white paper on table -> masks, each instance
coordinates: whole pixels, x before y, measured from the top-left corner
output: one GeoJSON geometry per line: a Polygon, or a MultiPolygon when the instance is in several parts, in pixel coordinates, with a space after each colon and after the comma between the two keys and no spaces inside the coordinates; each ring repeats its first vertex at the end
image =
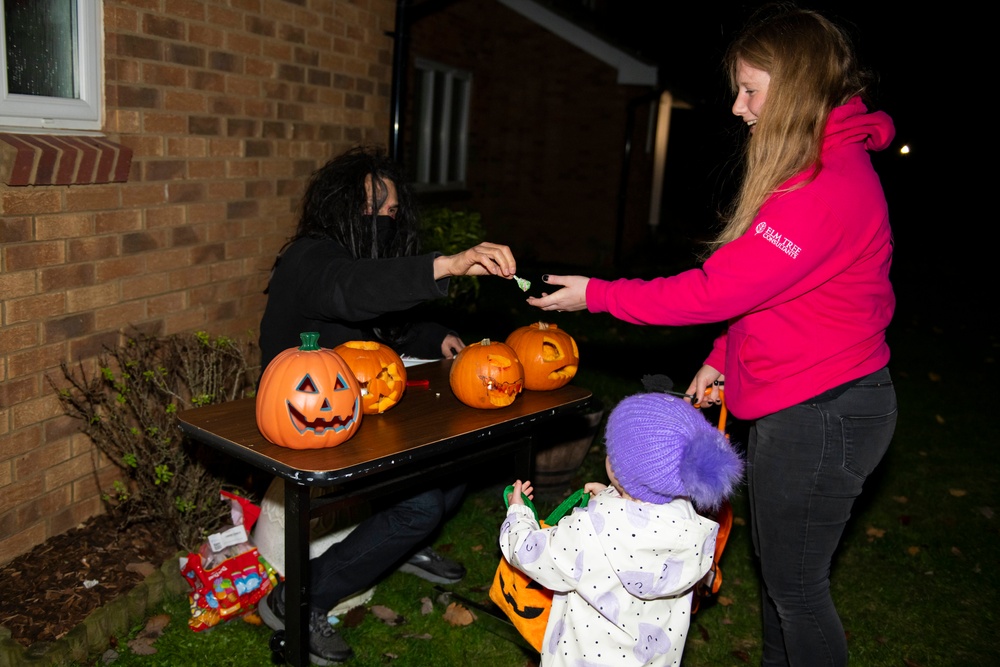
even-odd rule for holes
{"type": "Polygon", "coordinates": [[[413,357],[404,354],[401,358],[404,364],[404,367],[409,367],[439,361],[438,359],[424,359],[413,357]]]}

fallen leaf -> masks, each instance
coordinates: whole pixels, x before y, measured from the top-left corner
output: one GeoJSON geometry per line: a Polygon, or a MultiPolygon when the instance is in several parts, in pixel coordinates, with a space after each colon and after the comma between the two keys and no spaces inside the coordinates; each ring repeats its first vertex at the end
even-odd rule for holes
{"type": "Polygon", "coordinates": [[[360,605],[351,609],[346,613],[341,621],[345,628],[351,628],[358,627],[363,621],[368,612],[365,606],[360,605]]]}
{"type": "Polygon", "coordinates": [[[963,489],[949,489],[949,493],[954,497],[963,497],[967,495],[967,491],[963,489]]]}
{"type": "Polygon", "coordinates": [[[961,558],[963,554],[959,548],[953,546],[951,549],[951,553],[956,556],[961,558]]]}
{"type": "Polygon", "coordinates": [[[906,667],[923,667],[922,663],[918,663],[918,662],[907,658],[903,658],[903,662],[906,667]]]}
{"type": "Polygon", "coordinates": [[[727,607],[733,604],[734,600],[728,597],[721,595],[717,597],[717,603],[722,606],[727,607]]]}
{"type": "Polygon", "coordinates": [[[428,633],[424,633],[422,634],[404,634],[403,637],[405,638],[416,639],[429,640],[434,639],[432,635],[428,633]]]}
{"type": "Polygon", "coordinates": [[[907,553],[912,556],[916,555],[920,552],[920,548],[917,546],[911,546],[907,548],[907,553]]]}
{"type": "Polygon", "coordinates": [[[263,621],[259,614],[255,612],[249,612],[242,617],[243,621],[247,623],[252,625],[259,626],[263,624],[263,621]]]}
{"type": "Polygon", "coordinates": [[[733,624],[733,620],[728,617],[724,617],[721,621],[721,624],[725,625],[729,625],[733,624]]]}
{"type": "Polygon", "coordinates": [[[933,372],[929,372],[928,375],[929,379],[933,382],[937,382],[941,380],[941,376],[937,373],[933,372]]]}
{"type": "Polygon", "coordinates": [[[471,548],[471,551],[475,552],[479,552],[483,550],[483,545],[476,545],[471,548]]]}
{"type": "Polygon", "coordinates": [[[154,565],[148,562],[139,562],[137,563],[130,563],[126,565],[126,571],[137,573],[145,577],[147,577],[157,570],[154,565]]]}
{"type": "Polygon", "coordinates": [[[980,512],[984,517],[988,519],[992,519],[994,515],[994,510],[990,507],[986,506],[980,508],[980,512]]]}
{"type": "Polygon", "coordinates": [[[133,653],[144,656],[157,653],[156,649],[152,646],[156,639],[148,637],[138,637],[128,642],[128,646],[133,653]]]}
{"type": "Polygon", "coordinates": [[[159,637],[165,628],[169,625],[171,618],[169,614],[158,614],[149,619],[139,636],[159,637]]]}
{"type": "Polygon", "coordinates": [[[905,504],[908,502],[908,498],[905,496],[892,496],[893,500],[901,504],[905,504]]]}
{"type": "Polygon", "coordinates": [[[750,660],[750,656],[746,651],[742,650],[735,650],[730,653],[737,659],[746,664],[749,664],[750,660]]]}
{"type": "Polygon", "coordinates": [[[425,597],[421,599],[421,614],[424,615],[430,614],[433,610],[433,602],[429,597],[425,597]]]}
{"type": "Polygon", "coordinates": [[[453,601],[447,608],[443,616],[444,620],[454,626],[465,626],[469,625],[475,621],[475,616],[470,610],[453,601]]]}
{"type": "Polygon", "coordinates": [[[935,420],[938,424],[942,425],[945,423],[945,419],[939,414],[935,414],[935,420]]]}
{"type": "Polygon", "coordinates": [[[877,636],[876,638],[876,642],[882,645],[886,645],[888,642],[888,638],[884,636],[877,636]]]}
{"type": "Polygon", "coordinates": [[[868,526],[866,530],[866,535],[872,538],[882,538],[886,531],[883,529],[876,528],[872,526],[868,526]]]}
{"type": "Polygon", "coordinates": [[[390,626],[395,626],[400,625],[405,622],[405,618],[393,610],[382,605],[374,605],[371,609],[372,613],[386,624],[390,626]]]}
{"type": "Polygon", "coordinates": [[[733,522],[735,525],[744,526],[746,525],[746,520],[742,517],[733,517],[733,522]]]}

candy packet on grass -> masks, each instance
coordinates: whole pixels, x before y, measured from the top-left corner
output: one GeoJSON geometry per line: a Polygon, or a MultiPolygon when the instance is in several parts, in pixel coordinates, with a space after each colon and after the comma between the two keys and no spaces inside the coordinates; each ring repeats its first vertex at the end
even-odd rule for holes
{"type": "Polygon", "coordinates": [[[249,533],[260,514],[260,508],[244,498],[223,490],[221,494],[222,500],[230,500],[233,525],[209,536],[196,552],[180,558],[180,570],[192,589],[189,595],[192,616],[187,623],[193,630],[200,631],[214,626],[223,621],[242,616],[254,611],[258,602],[277,584],[277,574],[260,554],[250,538],[249,533]]]}

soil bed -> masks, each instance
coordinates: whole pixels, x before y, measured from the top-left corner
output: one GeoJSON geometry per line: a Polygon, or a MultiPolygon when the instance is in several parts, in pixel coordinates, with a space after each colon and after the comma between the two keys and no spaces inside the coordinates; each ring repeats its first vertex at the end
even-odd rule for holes
{"type": "Polygon", "coordinates": [[[130,591],[150,573],[180,551],[172,542],[164,540],[154,524],[135,525],[120,531],[117,518],[102,514],[88,520],[76,528],[52,538],[10,562],[0,566],[0,625],[11,631],[14,640],[26,647],[40,641],[57,640],[78,625],[95,610],[130,591]]]}

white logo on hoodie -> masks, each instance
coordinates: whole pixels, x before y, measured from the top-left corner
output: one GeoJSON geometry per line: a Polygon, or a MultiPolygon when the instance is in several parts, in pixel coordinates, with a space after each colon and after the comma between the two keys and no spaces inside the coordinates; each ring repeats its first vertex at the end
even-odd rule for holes
{"type": "Polygon", "coordinates": [[[796,258],[801,250],[800,247],[769,226],[767,223],[762,221],[758,223],[755,229],[755,235],[763,234],[763,237],[781,251],[792,258],[796,258]]]}

